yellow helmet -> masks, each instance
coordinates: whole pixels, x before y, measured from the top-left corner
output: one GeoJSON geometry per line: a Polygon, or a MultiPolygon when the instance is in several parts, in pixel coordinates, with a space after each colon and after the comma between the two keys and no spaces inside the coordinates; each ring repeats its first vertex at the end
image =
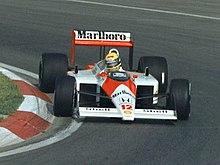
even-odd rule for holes
{"type": "Polygon", "coordinates": [[[107,72],[111,72],[118,71],[120,69],[121,65],[121,60],[118,53],[117,53],[113,51],[108,51],[110,52],[106,55],[105,60],[107,71],[107,72]]]}

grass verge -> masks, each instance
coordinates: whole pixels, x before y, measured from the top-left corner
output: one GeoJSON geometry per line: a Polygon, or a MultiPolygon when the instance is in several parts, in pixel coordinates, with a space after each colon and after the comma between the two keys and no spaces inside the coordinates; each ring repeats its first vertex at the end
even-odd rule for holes
{"type": "MultiPolygon", "coordinates": [[[[1,73],[0,74],[0,114],[5,115],[10,115],[16,111],[24,99],[24,98],[21,94],[18,87],[13,83],[11,79],[10,79],[1,73]]],[[[0,121],[3,119],[1,116],[0,121]]]]}

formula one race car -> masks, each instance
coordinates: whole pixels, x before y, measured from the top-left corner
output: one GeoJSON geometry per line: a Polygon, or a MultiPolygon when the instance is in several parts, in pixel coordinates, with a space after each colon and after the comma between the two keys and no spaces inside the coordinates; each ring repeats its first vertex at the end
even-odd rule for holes
{"type": "Polygon", "coordinates": [[[39,70],[39,87],[43,92],[54,93],[54,115],[57,116],[69,117],[73,116],[78,117],[115,117],[124,120],[132,121],[137,118],[146,119],[188,120],[190,114],[191,94],[190,96],[191,85],[187,79],[172,79],[168,90],[168,68],[166,59],[164,57],[152,56],[144,56],[139,59],[137,71],[133,69],[133,48],[134,44],[132,38],[132,34],[127,32],[113,32],[95,31],[73,30],[72,35],[72,42],[70,60],[70,66],[68,66],[68,59],[65,54],[53,53],[43,53],[41,58],[39,70]],[[129,48],[129,70],[120,70],[109,73],[105,73],[106,64],[104,58],[106,47],[112,51],[117,51],[117,49],[110,49],[114,47],[125,47],[129,48]],[[75,59],[75,45],[88,46],[100,46],[100,60],[94,65],[88,65],[83,71],[74,65],[75,59]]]}

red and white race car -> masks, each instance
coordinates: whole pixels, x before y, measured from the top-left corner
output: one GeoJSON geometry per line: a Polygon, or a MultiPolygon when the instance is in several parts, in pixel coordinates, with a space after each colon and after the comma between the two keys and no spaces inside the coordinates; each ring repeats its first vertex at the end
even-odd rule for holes
{"type": "Polygon", "coordinates": [[[128,32],[111,32],[97,31],[75,30],[72,33],[72,43],[70,59],[70,67],[68,67],[68,59],[65,54],[53,53],[43,53],[40,61],[39,74],[39,88],[44,92],[54,92],[54,115],[68,117],[68,116],[83,117],[115,117],[124,120],[132,121],[137,118],[145,119],[188,120],[190,114],[191,94],[190,96],[191,85],[187,79],[172,79],[168,90],[168,68],[166,59],[164,57],[152,56],[144,56],[139,59],[138,68],[133,71],[133,50],[134,44],[132,40],[132,34],[128,32]],[[123,71],[118,71],[107,74],[104,72],[105,68],[104,57],[106,47],[125,47],[129,48],[129,70],[123,71]],[[77,45],[86,46],[101,46],[100,59],[96,64],[87,66],[87,69],[81,70],[77,66],[73,67],[75,59],[75,48],[77,45]]]}

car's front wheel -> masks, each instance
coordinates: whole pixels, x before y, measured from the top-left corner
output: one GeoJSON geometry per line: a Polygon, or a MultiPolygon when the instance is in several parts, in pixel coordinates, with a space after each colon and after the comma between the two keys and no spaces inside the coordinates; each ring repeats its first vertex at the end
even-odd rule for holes
{"type": "Polygon", "coordinates": [[[55,86],[54,103],[54,115],[58,117],[70,117],[73,115],[73,111],[76,103],[75,101],[76,97],[76,80],[74,77],[66,76],[59,76],[61,77],[57,77],[55,86]]]}
{"type": "Polygon", "coordinates": [[[177,113],[177,119],[182,120],[188,120],[190,115],[191,97],[191,85],[188,80],[184,79],[173,79],[171,82],[170,87],[170,91],[169,96],[167,101],[168,107],[168,108],[173,109],[175,109],[177,113]]]}

